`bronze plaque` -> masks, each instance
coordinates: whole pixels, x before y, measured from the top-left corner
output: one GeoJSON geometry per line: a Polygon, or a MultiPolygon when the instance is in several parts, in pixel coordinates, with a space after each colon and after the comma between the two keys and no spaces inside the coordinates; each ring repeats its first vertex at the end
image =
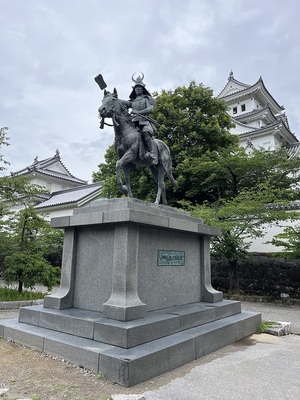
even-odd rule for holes
{"type": "Polygon", "coordinates": [[[157,265],[160,266],[184,266],[185,264],[185,252],[183,251],[178,251],[162,250],[158,250],[157,257],[157,265]]]}

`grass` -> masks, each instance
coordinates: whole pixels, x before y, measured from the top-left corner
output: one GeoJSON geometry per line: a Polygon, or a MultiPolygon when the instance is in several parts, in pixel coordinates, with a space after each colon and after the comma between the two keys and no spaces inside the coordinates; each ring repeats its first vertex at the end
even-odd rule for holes
{"type": "Polygon", "coordinates": [[[20,293],[18,290],[14,289],[4,288],[0,288],[0,301],[15,301],[32,300],[43,299],[46,293],[28,291],[26,290],[20,293]]]}
{"type": "Polygon", "coordinates": [[[268,328],[275,325],[278,325],[278,322],[270,321],[263,321],[259,324],[258,328],[258,332],[260,333],[264,333],[266,330],[268,328]]]}

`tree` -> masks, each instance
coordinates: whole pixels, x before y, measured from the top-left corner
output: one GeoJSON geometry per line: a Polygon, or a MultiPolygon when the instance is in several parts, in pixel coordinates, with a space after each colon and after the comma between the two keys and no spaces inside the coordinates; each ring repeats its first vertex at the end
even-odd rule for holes
{"type": "MultiPolygon", "coordinates": [[[[255,150],[250,153],[238,146],[238,136],[229,133],[232,123],[227,111],[227,103],[213,97],[211,89],[193,82],[187,87],[179,87],[172,91],[164,91],[156,95],[156,104],[152,117],[158,122],[156,136],[163,140],[170,148],[172,154],[174,175],[178,184],[178,191],[168,193],[169,205],[190,209],[194,215],[203,218],[205,223],[220,227],[223,235],[214,242],[214,253],[226,255],[230,263],[230,286],[232,291],[238,291],[238,260],[246,254],[251,239],[264,235],[264,224],[297,217],[296,213],[289,213],[277,204],[286,205],[299,197],[298,180],[300,165],[300,160],[296,158],[289,158],[284,149],[275,151],[255,150]]],[[[105,163],[99,165],[99,171],[94,173],[93,180],[105,180],[104,192],[107,197],[121,195],[115,181],[115,166],[116,158],[112,146],[106,154],[105,163]]],[[[155,196],[155,185],[147,171],[141,176],[134,171],[132,177],[135,197],[151,201],[155,196]]]]}
{"type": "MultiPolygon", "coordinates": [[[[26,177],[0,176],[0,263],[4,265],[4,277],[6,282],[19,281],[19,291],[23,291],[23,286],[28,287],[33,287],[36,282],[42,282],[50,289],[52,285],[56,283],[60,273],[60,268],[54,268],[51,264],[57,265],[61,257],[63,236],[62,232],[54,231],[47,222],[42,217],[38,216],[31,205],[35,197],[41,193],[45,193],[45,188],[30,183],[26,177]],[[10,211],[13,206],[20,204],[26,208],[18,213],[10,211]]],[[[7,134],[8,128],[0,128],[0,147],[9,145],[7,134]]],[[[8,163],[0,154],[0,172],[4,172],[8,163]]]]}
{"type": "Polygon", "coordinates": [[[215,255],[227,258],[229,265],[229,281],[230,291],[234,293],[239,291],[239,278],[238,261],[246,255],[251,239],[264,236],[265,224],[279,221],[294,220],[299,218],[298,212],[289,211],[289,204],[299,197],[299,189],[297,185],[300,166],[300,161],[296,158],[289,159],[284,149],[275,151],[257,150],[250,154],[241,149],[235,153],[228,154],[202,165],[203,171],[206,171],[209,190],[213,193],[211,202],[205,202],[192,208],[193,215],[203,218],[205,223],[221,228],[222,235],[214,240],[213,247],[215,255]]]}
{"type": "Polygon", "coordinates": [[[226,148],[237,143],[236,138],[229,133],[229,129],[233,126],[231,119],[227,112],[228,108],[225,102],[217,98],[213,97],[213,91],[202,84],[197,85],[193,80],[188,87],[183,86],[177,87],[174,91],[170,90],[163,90],[161,94],[157,96],[155,109],[152,117],[158,122],[159,126],[157,129],[159,138],[165,141],[172,150],[172,155],[177,162],[183,160],[187,156],[191,156],[195,158],[209,150],[211,151],[226,148]]]}
{"type": "Polygon", "coordinates": [[[285,251],[281,252],[286,258],[294,259],[300,259],[300,225],[286,227],[283,232],[275,236],[270,243],[276,246],[283,247],[285,251]]]}
{"type": "MultiPolygon", "coordinates": [[[[8,140],[7,134],[8,128],[6,127],[2,127],[4,128],[0,128],[0,150],[2,146],[7,146],[9,145],[8,140]]],[[[10,164],[4,159],[3,155],[0,154],[0,171],[1,173],[4,169],[5,171],[5,165],[8,164],[10,164]]]]}
{"type": "Polygon", "coordinates": [[[46,221],[36,213],[31,205],[22,210],[13,218],[8,219],[3,225],[4,229],[0,233],[2,241],[5,245],[0,247],[1,255],[3,256],[5,269],[4,274],[4,278],[7,283],[17,281],[19,284],[18,290],[21,292],[24,288],[33,288],[36,282],[43,283],[50,290],[53,285],[58,283],[60,272],[60,267],[53,267],[47,259],[53,250],[62,252],[62,233],[59,231],[54,231],[46,221]]]}
{"type": "MultiPolygon", "coordinates": [[[[170,148],[172,157],[174,174],[179,187],[177,191],[168,196],[170,204],[178,205],[178,201],[187,199],[192,202],[196,202],[198,197],[193,194],[189,195],[188,191],[193,181],[197,181],[197,176],[193,174],[192,168],[186,173],[186,167],[192,160],[195,165],[206,152],[236,146],[238,141],[237,136],[229,134],[229,129],[233,126],[227,111],[228,107],[224,101],[213,97],[212,90],[192,81],[188,87],[179,87],[174,90],[164,91],[160,94],[156,93],[156,105],[151,116],[157,123],[155,136],[165,142],[170,148]]],[[[105,162],[99,165],[99,171],[93,173],[93,181],[104,181],[103,192],[107,197],[120,197],[121,194],[116,184],[115,169],[116,157],[112,146],[106,151],[105,162]]],[[[156,195],[156,186],[149,171],[145,169],[142,174],[138,171],[133,171],[131,175],[133,192],[136,197],[145,200],[153,201],[156,195]]],[[[167,188],[171,186],[166,180],[167,188]]]]}
{"type": "MultiPolygon", "coordinates": [[[[45,188],[37,185],[31,184],[26,177],[16,176],[12,174],[8,176],[6,175],[0,176],[0,220],[5,216],[6,216],[11,212],[9,211],[14,205],[22,203],[26,204],[30,204],[37,195],[41,193],[45,193],[45,188]]],[[[0,150],[2,146],[9,146],[7,134],[8,128],[0,128],[0,150]]],[[[3,174],[6,170],[6,166],[10,162],[5,161],[4,157],[0,153],[0,173],[3,174]]]]}

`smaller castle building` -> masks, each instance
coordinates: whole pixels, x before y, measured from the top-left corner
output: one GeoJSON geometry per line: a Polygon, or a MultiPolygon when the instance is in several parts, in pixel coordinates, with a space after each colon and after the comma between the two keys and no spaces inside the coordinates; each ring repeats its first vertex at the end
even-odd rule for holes
{"type": "MultiPolygon", "coordinates": [[[[254,84],[247,84],[235,79],[231,70],[226,84],[223,89],[217,97],[224,100],[229,105],[229,113],[235,125],[230,133],[238,135],[241,146],[249,150],[263,148],[267,150],[274,150],[284,146],[287,150],[288,156],[291,157],[299,156],[300,152],[300,144],[295,134],[291,131],[284,106],[279,104],[267,89],[261,76],[254,84]]],[[[264,225],[265,237],[258,238],[251,243],[250,251],[255,252],[269,252],[280,251],[281,249],[272,245],[268,242],[272,240],[274,236],[282,232],[285,227],[297,224],[293,220],[283,222],[276,224],[268,224],[264,225]]],[[[293,210],[298,203],[291,206],[293,210]]]]}
{"type": "Polygon", "coordinates": [[[232,70],[228,78],[228,82],[217,97],[224,100],[229,106],[229,113],[232,118],[236,126],[230,132],[239,135],[240,145],[246,148],[250,147],[274,150],[280,147],[285,146],[289,147],[299,143],[295,134],[291,131],[285,111],[285,108],[277,102],[267,89],[261,76],[253,85],[241,82],[235,79],[232,70]]]}
{"type": "MultiPolygon", "coordinates": [[[[61,160],[60,152],[56,149],[55,156],[40,160],[36,156],[32,164],[14,173],[13,176],[23,176],[27,178],[31,184],[35,184],[45,188],[45,193],[40,194],[33,199],[32,202],[36,210],[49,220],[54,217],[72,215],[74,208],[84,206],[92,200],[99,197],[102,186],[101,182],[92,184],[88,184],[88,182],[72,175],[61,160]]],[[[14,211],[20,210],[23,206],[21,205],[14,207],[14,211]]]]}

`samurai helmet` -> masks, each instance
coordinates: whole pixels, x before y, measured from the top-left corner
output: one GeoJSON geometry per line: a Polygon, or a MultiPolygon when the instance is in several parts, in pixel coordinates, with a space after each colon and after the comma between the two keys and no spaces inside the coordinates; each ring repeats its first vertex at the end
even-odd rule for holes
{"type": "Polygon", "coordinates": [[[139,73],[137,77],[134,77],[138,74],[136,73],[132,75],[132,81],[136,84],[132,87],[133,89],[129,97],[131,100],[136,98],[136,95],[135,90],[136,86],[141,86],[143,89],[143,94],[150,96],[152,95],[147,91],[148,90],[144,87],[147,85],[143,82],[144,76],[143,72],[139,73]]]}

